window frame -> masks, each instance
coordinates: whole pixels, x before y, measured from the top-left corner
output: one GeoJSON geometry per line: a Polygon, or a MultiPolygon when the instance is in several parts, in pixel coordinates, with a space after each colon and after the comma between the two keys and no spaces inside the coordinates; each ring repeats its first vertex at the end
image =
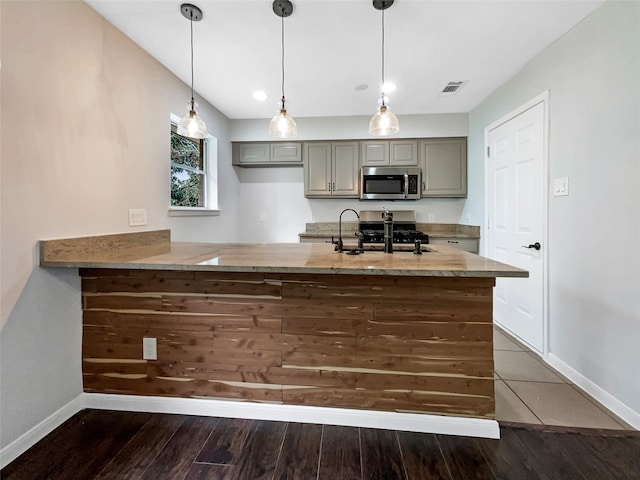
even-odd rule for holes
{"type": "MultiPolygon", "coordinates": [[[[196,169],[190,166],[174,164],[171,159],[171,155],[169,155],[169,174],[171,179],[171,169],[174,165],[185,170],[192,172],[196,172],[203,175],[203,194],[204,206],[200,207],[184,207],[171,205],[171,181],[169,181],[169,203],[168,216],[209,216],[220,215],[221,212],[218,205],[217,158],[217,138],[212,135],[208,134],[206,138],[202,140],[202,170],[196,169]]],[[[180,120],[177,115],[171,113],[170,120],[170,126],[169,133],[174,132],[180,120]]]]}

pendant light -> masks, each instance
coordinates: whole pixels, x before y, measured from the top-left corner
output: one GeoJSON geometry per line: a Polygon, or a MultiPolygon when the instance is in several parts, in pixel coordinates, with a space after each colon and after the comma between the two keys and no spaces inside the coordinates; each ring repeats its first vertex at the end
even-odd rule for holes
{"type": "Polygon", "coordinates": [[[201,9],[194,5],[186,3],[181,5],[180,10],[183,16],[190,21],[191,33],[190,41],[191,51],[191,98],[190,102],[187,106],[187,113],[180,121],[177,128],[177,134],[198,139],[203,139],[207,137],[207,129],[205,124],[196,110],[197,105],[194,100],[193,49],[193,22],[202,20],[203,15],[201,9]]]}
{"type": "Polygon", "coordinates": [[[382,11],[382,76],[380,104],[377,111],[370,120],[369,129],[369,134],[376,136],[386,136],[395,134],[399,132],[399,123],[397,118],[389,109],[385,102],[385,94],[384,90],[385,80],[384,73],[385,69],[384,44],[385,46],[384,13],[385,10],[394,4],[394,0],[373,0],[373,7],[382,11]]]}
{"type": "Polygon", "coordinates": [[[274,13],[281,18],[281,47],[282,85],[282,95],[280,103],[280,109],[279,114],[273,117],[269,125],[269,134],[275,137],[282,138],[292,138],[297,136],[297,126],[292,117],[287,114],[285,103],[285,96],[284,91],[285,79],[284,54],[285,50],[284,43],[284,18],[290,16],[293,12],[293,3],[289,0],[274,0],[272,7],[274,13]]]}

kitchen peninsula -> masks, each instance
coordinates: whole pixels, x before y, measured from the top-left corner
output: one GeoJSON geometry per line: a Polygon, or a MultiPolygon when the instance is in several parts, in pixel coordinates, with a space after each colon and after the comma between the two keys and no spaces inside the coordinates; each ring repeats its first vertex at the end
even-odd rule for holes
{"type": "MultiPolygon", "coordinates": [[[[528,272],[450,247],[427,245],[423,254],[370,252],[358,255],[337,254],[329,244],[228,244],[171,242],[169,230],[41,241],[41,266],[78,268],[82,278],[83,344],[82,372],[84,392],[259,402],[267,410],[270,403],[418,414],[408,418],[443,416],[493,420],[494,414],[492,291],[496,277],[526,277],[528,272]],[[143,360],[143,337],[157,340],[157,360],[143,360]]],[[[429,430],[415,421],[405,429],[429,430]]]]}

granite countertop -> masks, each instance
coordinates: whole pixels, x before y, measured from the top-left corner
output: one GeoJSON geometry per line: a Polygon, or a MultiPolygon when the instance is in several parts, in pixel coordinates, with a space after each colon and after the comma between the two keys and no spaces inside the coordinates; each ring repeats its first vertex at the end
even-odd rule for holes
{"type": "Polygon", "coordinates": [[[56,240],[44,240],[40,242],[40,265],[46,267],[152,269],[248,272],[380,275],[470,277],[528,277],[526,271],[447,246],[427,245],[423,255],[415,255],[408,251],[399,251],[393,254],[372,251],[357,255],[334,252],[334,245],[322,243],[259,244],[171,242],[169,230],[56,240]]]}

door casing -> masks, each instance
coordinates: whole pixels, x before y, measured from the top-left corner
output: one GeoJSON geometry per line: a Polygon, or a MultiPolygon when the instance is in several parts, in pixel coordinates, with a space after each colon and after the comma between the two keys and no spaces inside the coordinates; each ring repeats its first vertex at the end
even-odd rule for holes
{"type": "MultiPolygon", "coordinates": [[[[550,250],[548,230],[549,216],[549,101],[549,90],[547,90],[485,127],[484,133],[484,229],[486,233],[485,237],[489,235],[489,193],[488,189],[489,161],[488,150],[489,144],[489,132],[514,118],[541,102],[544,107],[543,132],[543,155],[542,162],[543,190],[542,194],[543,200],[540,207],[543,211],[543,229],[541,242],[544,247],[542,263],[544,272],[542,289],[543,303],[542,313],[543,337],[543,347],[542,356],[546,359],[549,352],[549,308],[548,301],[549,271],[549,256],[550,250]]],[[[481,243],[481,255],[488,255],[487,248],[488,243],[485,238],[481,243]]]]}

